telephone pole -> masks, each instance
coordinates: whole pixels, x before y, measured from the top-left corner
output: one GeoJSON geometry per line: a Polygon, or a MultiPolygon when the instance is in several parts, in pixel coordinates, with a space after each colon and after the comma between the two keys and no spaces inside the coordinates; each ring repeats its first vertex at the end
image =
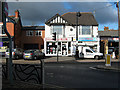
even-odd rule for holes
{"type": "Polygon", "coordinates": [[[120,24],[119,11],[119,0],[116,5],[116,6],[118,9],[118,31],[119,43],[119,61],[120,59],[120,24]]]}

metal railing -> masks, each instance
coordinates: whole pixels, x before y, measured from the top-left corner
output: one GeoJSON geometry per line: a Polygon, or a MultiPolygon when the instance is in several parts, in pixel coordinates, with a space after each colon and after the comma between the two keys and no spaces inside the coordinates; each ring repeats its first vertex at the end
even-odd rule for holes
{"type": "MultiPolygon", "coordinates": [[[[39,64],[33,64],[35,65],[31,64],[13,64],[12,67],[13,72],[12,70],[13,78],[13,80],[18,80],[31,83],[38,84],[43,84],[44,80],[43,78],[45,77],[43,76],[44,74],[43,75],[44,71],[43,65],[44,65],[42,61],[40,59],[41,63],[39,64]]],[[[2,78],[3,78],[7,79],[8,77],[8,73],[7,64],[3,64],[2,67],[2,78]]]]}

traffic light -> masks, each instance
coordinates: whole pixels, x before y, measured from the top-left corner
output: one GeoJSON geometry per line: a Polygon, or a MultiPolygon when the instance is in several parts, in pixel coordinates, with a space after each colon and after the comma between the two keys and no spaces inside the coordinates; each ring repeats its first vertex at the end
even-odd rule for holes
{"type": "Polygon", "coordinates": [[[56,40],[56,32],[52,33],[53,35],[52,38],[53,36],[52,40],[56,40]]]}

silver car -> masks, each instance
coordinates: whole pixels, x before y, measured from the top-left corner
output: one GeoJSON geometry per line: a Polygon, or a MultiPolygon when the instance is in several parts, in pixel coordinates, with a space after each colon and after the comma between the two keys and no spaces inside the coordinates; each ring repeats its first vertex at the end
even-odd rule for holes
{"type": "Polygon", "coordinates": [[[43,54],[40,50],[36,49],[38,50],[34,49],[36,50],[25,50],[23,56],[24,60],[29,59],[36,59],[34,60],[44,58],[45,54],[44,56],[44,52],[43,54]]]}
{"type": "MultiPolygon", "coordinates": [[[[12,49],[12,59],[18,59],[23,58],[23,49],[19,48],[15,48],[17,49],[12,49]]],[[[9,58],[9,54],[10,56],[9,52],[9,48],[8,48],[5,53],[5,57],[8,58],[9,58]]]]}

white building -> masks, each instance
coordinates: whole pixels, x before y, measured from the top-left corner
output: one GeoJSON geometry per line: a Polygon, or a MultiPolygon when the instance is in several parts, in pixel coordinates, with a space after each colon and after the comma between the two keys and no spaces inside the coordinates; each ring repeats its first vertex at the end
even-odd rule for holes
{"type": "Polygon", "coordinates": [[[85,46],[89,46],[95,50],[99,52],[99,45],[98,28],[98,24],[95,19],[92,13],[85,13],[81,12],[80,14],[82,15],[79,17],[78,18],[78,23],[76,26],[76,12],[69,12],[62,15],[57,14],[51,18],[47,21],[46,20],[45,27],[45,34],[44,45],[45,55],[48,56],[56,56],[57,54],[57,45],[58,47],[58,52],[59,56],[71,56],[75,54],[76,50],[76,46],[81,46],[79,45],[85,46]],[[58,33],[57,34],[57,37],[58,45],[56,41],[52,40],[53,36],[52,38],[54,32],[58,33]],[[76,40],[76,33],[78,33],[78,40],[76,40]],[[78,32],[75,31],[78,30],[78,32]],[[75,28],[77,27],[78,29],[75,28]]]}

